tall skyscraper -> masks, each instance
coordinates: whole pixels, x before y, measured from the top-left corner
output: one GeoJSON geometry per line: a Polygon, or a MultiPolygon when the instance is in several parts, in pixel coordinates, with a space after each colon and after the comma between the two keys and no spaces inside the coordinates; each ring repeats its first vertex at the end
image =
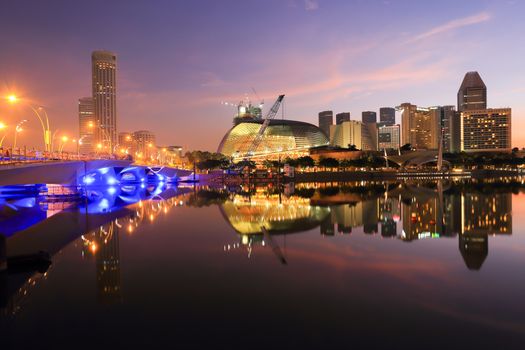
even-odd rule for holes
{"type": "Polygon", "coordinates": [[[363,111],[362,114],[362,121],[364,124],[373,123],[377,123],[377,117],[376,112],[370,111],[363,111]]]}
{"type": "Polygon", "coordinates": [[[487,89],[485,84],[481,78],[478,72],[474,71],[470,72],[467,72],[460,87],[457,95],[458,105],[458,111],[461,112],[471,110],[478,110],[487,108],[487,89]]]}
{"type": "Polygon", "coordinates": [[[330,128],[330,139],[331,145],[338,147],[345,148],[349,148],[352,144],[358,149],[363,149],[363,128],[364,126],[362,122],[350,120],[342,123],[338,125],[332,125],[330,128]]]}
{"type": "Polygon", "coordinates": [[[391,107],[381,107],[380,110],[380,123],[384,125],[394,125],[395,123],[395,109],[391,107]]]}
{"type": "Polygon", "coordinates": [[[350,121],[350,112],[344,112],[336,114],[336,123],[337,125],[341,124],[346,121],[350,121]]]}
{"type": "Polygon", "coordinates": [[[459,117],[455,110],[455,106],[447,105],[449,106],[438,106],[430,107],[430,114],[434,122],[437,122],[436,134],[432,141],[436,146],[439,142],[439,134],[441,128],[441,132],[444,152],[454,152],[459,150],[459,128],[459,117]]]}
{"type": "Polygon", "coordinates": [[[156,139],[155,135],[151,132],[146,130],[141,130],[133,133],[132,137],[134,141],[137,152],[137,158],[149,158],[156,153],[156,139]]]}
{"type": "Polygon", "coordinates": [[[328,138],[330,135],[330,126],[333,125],[333,111],[321,111],[323,112],[319,112],[318,116],[319,120],[319,127],[326,135],[328,138]]]}
{"type": "Polygon", "coordinates": [[[78,139],[79,145],[78,144],[80,154],[87,154],[91,153],[95,151],[94,139],[94,135],[96,127],[96,122],[94,114],[94,107],[93,98],[89,97],[85,97],[78,100],[79,126],[79,135],[78,139]]]}
{"type": "Polygon", "coordinates": [[[416,149],[438,149],[439,124],[438,113],[430,113],[430,108],[424,108],[408,103],[404,103],[397,107],[402,113],[402,145],[409,144],[416,149]]]}
{"type": "Polygon", "coordinates": [[[117,121],[116,98],[116,55],[108,51],[94,51],[92,54],[92,90],[94,105],[94,112],[97,124],[95,137],[98,143],[101,143],[103,148],[108,150],[109,154],[113,152],[113,147],[118,143],[117,134],[117,121]]]}

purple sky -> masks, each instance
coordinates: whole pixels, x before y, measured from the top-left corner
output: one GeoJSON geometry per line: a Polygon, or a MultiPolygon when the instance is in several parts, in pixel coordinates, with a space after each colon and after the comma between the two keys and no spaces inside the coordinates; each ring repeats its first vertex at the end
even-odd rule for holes
{"type": "MultiPolygon", "coordinates": [[[[215,150],[222,137],[231,126],[234,109],[221,105],[221,101],[238,102],[247,92],[255,103],[259,101],[252,91],[253,86],[269,108],[279,93],[285,93],[285,117],[317,124],[317,113],[322,110],[350,111],[353,119],[361,120],[361,111],[410,102],[423,106],[456,104],[456,94],[465,71],[478,70],[487,85],[489,107],[513,107],[513,145],[525,147],[525,137],[518,132],[525,124],[521,119],[525,109],[525,46],[522,41],[525,34],[525,1],[486,1],[480,0],[446,1],[351,1],[347,0],[183,1],[30,1],[18,0],[0,4],[0,93],[14,92],[47,107],[54,128],[60,128],[60,133],[75,137],[78,131],[77,98],[90,95],[90,53],[97,49],[113,50],[118,56],[118,131],[150,130],[156,133],[159,145],[181,145],[185,148],[215,150]]],[[[0,101],[0,121],[10,124],[24,118],[30,120],[18,144],[41,145],[38,122],[22,106],[14,107],[0,101]]]]}

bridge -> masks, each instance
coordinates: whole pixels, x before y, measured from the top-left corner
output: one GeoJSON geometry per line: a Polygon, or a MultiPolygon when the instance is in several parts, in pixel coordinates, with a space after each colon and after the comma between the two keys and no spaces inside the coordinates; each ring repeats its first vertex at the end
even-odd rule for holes
{"type": "Polygon", "coordinates": [[[42,184],[75,185],[88,185],[99,179],[106,179],[108,185],[116,184],[122,181],[139,181],[142,179],[146,180],[153,175],[165,181],[172,181],[178,179],[185,179],[193,175],[192,171],[167,167],[155,166],[133,165],[131,161],[119,160],[102,160],[70,161],[53,161],[0,165],[0,186],[42,184]]]}

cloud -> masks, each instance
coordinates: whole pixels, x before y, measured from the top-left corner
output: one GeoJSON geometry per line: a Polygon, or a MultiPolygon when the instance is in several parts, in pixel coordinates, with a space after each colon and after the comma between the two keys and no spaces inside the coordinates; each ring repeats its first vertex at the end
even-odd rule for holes
{"type": "Polygon", "coordinates": [[[305,8],[305,10],[309,11],[313,11],[318,9],[319,7],[318,1],[316,0],[304,0],[305,8]]]}
{"type": "Polygon", "coordinates": [[[485,12],[481,12],[470,16],[450,21],[442,25],[433,28],[412,38],[412,39],[407,42],[409,43],[422,40],[432,36],[448,32],[459,28],[477,24],[488,21],[491,17],[489,13],[485,12]]]}

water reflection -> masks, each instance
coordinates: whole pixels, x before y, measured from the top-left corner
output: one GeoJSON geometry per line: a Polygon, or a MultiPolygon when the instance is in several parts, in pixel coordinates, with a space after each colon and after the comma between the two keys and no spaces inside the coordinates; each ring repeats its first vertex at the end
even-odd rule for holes
{"type": "Polygon", "coordinates": [[[508,180],[483,182],[455,183],[443,181],[420,183],[405,182],[401,183],[365,183],[361,182],[326,185],[305,185],[295,189],[294,193],[288,196],[270,189],[257,188],[224,197],[219,209],[224,217],[239,236],[239,242],[224,245],[224,250],[245,247],[250,257],[254,244],[264,246],[266,242],[261,228],[267,228],[271,235],[304,232],[318,227],[322,236],[333,236],[337,234],[350,234],[356,228],[366,234],[379,234],[384,238],[396,238],[407,243],[423,239],[450,238],[457,237],[460,253],[468,269],[479,270],[488,256],[488,235],[512,235],[512,191],[521,190],[521,182],[508,180]]]}
{"type": "Polygon", "coordinates": [[[21,198],[17,195],[4,197],[1,204],[4,211],[0,217],[3,223],[0,235],[0,268],[3,261],[3,269],[0,269],[0,308],[3,314],[13,316],[19,312],[33,289],[49,276],[53,267],[50,261],[66,247],[80,238],[82,243],[80,253],[84,259],[95,259],[98,299],[101,304],[112,304],[122,301],[120,274],[120,260],[119,235],[125,232],[131,235],[143,222],[153,223],[159,215],[168,213],[172,207],[183,205],[184,195],[193,189],[172,186],[161,184],[128,187],[85,188],[85,193],[74,198],[61,197],[62,201],[56,197],[44,196],[35,193],[30,197],[21,198]]]}

